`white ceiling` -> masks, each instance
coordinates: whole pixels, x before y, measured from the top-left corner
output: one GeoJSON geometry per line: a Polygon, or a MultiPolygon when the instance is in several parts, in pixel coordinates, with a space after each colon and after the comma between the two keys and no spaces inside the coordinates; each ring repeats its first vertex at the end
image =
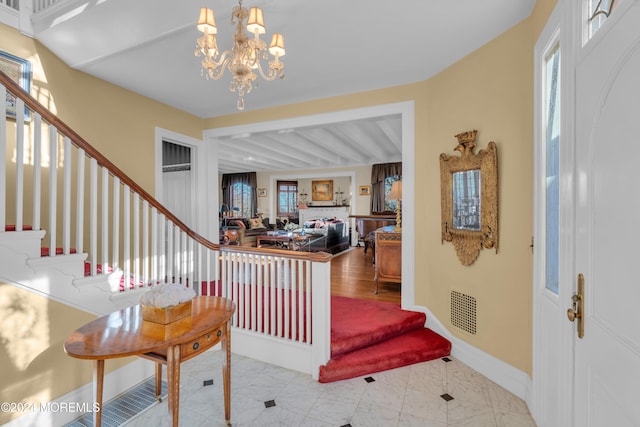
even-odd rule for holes
{"type": "MultiPolygon", "coordinates": [[[[245,99],[246,111],[424,81],[529,16],[535,0],[454,0],[437,2],[424,0],[256,0],[244,2],[244,7],[259,6],[264,10],[268,42],[275,31],[285,36],[285,80],[262,81],[245,99]]],[[[35,37],[71,67],[203,118],[235,113],[237,96],[229,91],[229,74],[217,81],[201,78],[200,59],[194,56],[196,39],[200,34],[194,26],[201,6],[214,9],[218,31],[218,45],[222,50],[230,48],[233,29],[229,14],[237,0],[66,0],[33,18],[35,37]]],[[[229,139],[224,143],[234,147],[233,157],[221,159],[221,171],[247,170],[244,158],[260,156],[264,164],[251,170],[293,169],[292,164],[314,167],[328,167],[353,164],[355,159],[366,164],[394,161],[400,154],[400,118],[394,116],[291,130],[255,133],[248,138],[229,139]]]]}

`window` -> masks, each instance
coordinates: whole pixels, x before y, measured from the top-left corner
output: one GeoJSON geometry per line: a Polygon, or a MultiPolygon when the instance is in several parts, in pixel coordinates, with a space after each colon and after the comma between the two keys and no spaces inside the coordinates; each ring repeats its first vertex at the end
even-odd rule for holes
{"type": "Polygon", "coordinates": [[[591,39],[596,32],[604,25],[604,23],[608,18],[614,6],[615,0],[588,0],[588,38],[591,39]]]}
{"type": "Polygon", "coordinates": [[[559,228],[560,202],[559,195],[560,187],[559,183],[560,139],[560,48],[557,44],[545,58],[544,81],[544,118],[545,134],[544,139],[546,160],[545,165],[546,191],[545,204],[546,208],[545,233],[545,287],[557,295],[559,287],[559,228]]]}
{"type": "Polygon", "coordinates": [[[232,211],[234,216],[239,216],[247,218],[251,218],[256,214],[257,199],[256,189],[257,183],[256,172],[248,172],[250,173],[223,174],[221,183],[223,200],[222,202],[224,207],[232,211]]]}
{"type": "Polygon", "coordinates": [[[402,162],[394,162],[396,163],[373,164],[371,171],[371,213],[390,211],[396,211],[397,201],[394,199],[389,199],[389,195],[394,182],[402,179],[402,162]]]}
{"type": "Polygon", "coordinates": [[[293,217],[297,216],[297,181],[277,181],[277,199],[278,201],[277,216],[282,217],[293,217]]]}
{"type": "Polygon", "coordinates": [[[251,204],[252,196],[252,190],[249,185],[241,183],[232,184],[231,210],[235,211],[235,215],[247,218],[251,218],[253,215],[252,202],[251,204]]]}
{"type": "Polygon", "coordinates": [[[385,178],[384,185],[385,189],[385,193],[384,211],[396,211],[397,204],[397,200],[388,198],[391,191],[391,188],[394,182],[400,179],[400,177],[396,175],[385,178]]]}

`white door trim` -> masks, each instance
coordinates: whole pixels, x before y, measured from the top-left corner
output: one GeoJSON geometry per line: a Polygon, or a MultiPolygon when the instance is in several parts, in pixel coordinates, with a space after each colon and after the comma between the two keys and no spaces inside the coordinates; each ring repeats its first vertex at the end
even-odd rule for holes
{"type": "MultiPolygon", "coordinates": [[[[415,226],[415,163],[415,109],[413,101],[401,102],[368,107],[286,119],[205,130],[203,136],[206,147],[218,147],[216,138],[230,135],[287,129],[305,126],[333,123],[394,114],[402,114],[402,151],[403,173],[403,194],[408,196],[403,198],[403,222],[406,230],[413,230],[415,226]]],[[[403,278],[401,303],[402,307],[410,307],[414,305],[414,261],[413,256],[402,257],[402,272],[403,278]]],[[[415,254],[415,236],[411,233],[403,233],[402,239],[402,250],[404,254],[415,254]]],[[[211,164],[208,173],[217,175],[217,162],[211,164]]],[[[216,149],[211,148],[211,158],[217,158],[216,149]]],[[[213,206],[219,206],[217,193],[213,206]]]]}
{"type": "Polygon", "coordinates": [[[191,211],[194,215],[191,219],[191,224],[195,224],[197,230],[205,229],[206,225],[206,216],[196,208],[198,198],[201,193],[202,180],[200,178],[200,174],[206,164],[204,162],[203,156],[199,155],[199,151],[202,147],[202,141],[191,137],[158,127],[155,127],[155,169],[154,173],[155,183],[155,198],[164,205],[163,194],[162,163],[162,147],[163,141],[169,141],[181,145],[189,146],[191,149],[191,155],[192,177],[191,184],[192,202],[191,211]]]}
{"type": "Polygon", "coordinates": [[[533,371],[532,376],[533,398],[530,407],[533,418],[539,426],[572,425],[573,355],[573,329],[565,314],[574,285],[575,269],[574,261],[575,213],[575,109],[574,100],[575,84],[574,80],[575,54],[580,38],[576,35],[574,14],[577,2],[559,1],[551,15],[534,48],[534,260],[532,289],[533,295],[533,371]],[[559,279],[557,296],[545,288],[545,246],[546,213],[545,192],[546,182],[545,171],[544,92],[543,80],[545,60],[544,56],[555,43],[560,43],[561,107],[560,167],[559,258],[559,279]],[[549,390],[555,391],[552,395],[549,390]]]}

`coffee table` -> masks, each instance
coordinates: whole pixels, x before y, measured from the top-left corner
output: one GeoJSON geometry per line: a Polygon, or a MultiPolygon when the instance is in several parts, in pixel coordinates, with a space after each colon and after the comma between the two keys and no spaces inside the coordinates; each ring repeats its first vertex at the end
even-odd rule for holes
{"type": "Polygon", "coordinates": [[[104,367],[105,360],[129,356],[139,356],[156,362],[156,396],[159,400],[163,364],[167,365],[168,399],[168,408],[173,427],[178,426],[180,375],[180,364],[200,354],[220,342],[222,347],[223,361],[222,365],[225,414],[226,423],[230,424],[230,336],[231,318],[235,311],[235,304],[229,299],[212,296],[200,296],[193,299],[191,315],[166,325],[142,320],[141,306],[137,305],[117,311],[86,324],[71,334],[64,342],[64,348],[68,355],[80,359],[94,360],[94,398],[100,409],[94,413],[94,425],[100,426],[101,420],[104,367]]]}
{"type": "Polygon", "coordinates": [[[273,242],[278,243],[283,246],[285,246],[290,249],[292,249],[293,237],[288,234],[266,235],[268,234],[262,235],[258,235],[256,238],[257,247],[260,248],[263,242],[273,242]]]}

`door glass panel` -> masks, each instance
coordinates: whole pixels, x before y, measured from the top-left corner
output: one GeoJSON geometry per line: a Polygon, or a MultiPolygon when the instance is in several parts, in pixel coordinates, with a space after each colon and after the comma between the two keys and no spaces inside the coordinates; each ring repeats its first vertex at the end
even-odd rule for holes
{"type": "Polygon", "coordinates": [[[591,39],[596,32],[602,27],[610,14],[614,6],[615,0],[588,0],[589,7],[588,10],[588,14],[589,18],[587,23],[588,27],[588,38],[591,39]]]}
{"type": "Polygon", "coordinates": [[[558,44],[546,58],[545,79],[545,126],[546,166],[545,170],[546,186],[545,257],[545,287],[556,294],[558,293],[559,270],[559,166],[560,154],[559,150],[560,138],[560,50],[558,44]]]}

